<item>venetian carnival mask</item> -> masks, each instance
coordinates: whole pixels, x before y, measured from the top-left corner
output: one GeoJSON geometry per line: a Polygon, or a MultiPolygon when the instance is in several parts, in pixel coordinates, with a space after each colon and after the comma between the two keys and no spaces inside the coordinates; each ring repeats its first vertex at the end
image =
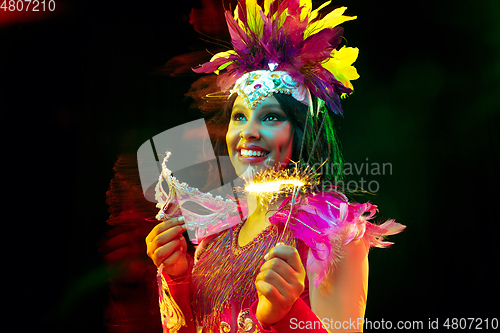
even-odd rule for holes
{"type": "Polygon", "coordinates": [[[191,187],[185,182],[180,182],[167,167],[167,163],[172,153],[167,151],[162,166],[162,170],[156,188],[156,194],[157,206],[160,210],[156,217],[159,220],[166,220],[172,217],[176,212],[167,213],[170,205],[177,205],[182,211],[187,229],[195,231],[195,237],[192,241],[198,239],[214,234],[234,226],[242,221],[237,202],[234,198],[223,198],[219,195],[215,196],[211,193],[204,193],[196,188],[191,187]],[[193,202],[201,207],[210,213],[202,214],[186,207],[186,202],[193,202]],[[164,181],[168,186],[169,190],[168,194],[163,187],[164,181]]]}

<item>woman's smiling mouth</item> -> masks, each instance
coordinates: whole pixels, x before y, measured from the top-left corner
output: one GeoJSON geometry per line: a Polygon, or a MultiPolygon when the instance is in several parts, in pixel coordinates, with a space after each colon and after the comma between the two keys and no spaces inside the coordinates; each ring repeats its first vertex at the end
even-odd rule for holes
{"type": "Polygon", "coordinates": [[[261,147],[254,145],[245,145],[245,144],[240,147],[238,147],[237,152],[238,159],[243,163],[259,163],[265,160],[269,156],[270,152],[266,150],[261,147]]]}
{"type": "Polygon", "coordinates": [[[251,150],[241,149],[240,152],[240,156],[245,157],[263,157],[268,155],[270,153],[266,151],[255,150],[251,150]]]}

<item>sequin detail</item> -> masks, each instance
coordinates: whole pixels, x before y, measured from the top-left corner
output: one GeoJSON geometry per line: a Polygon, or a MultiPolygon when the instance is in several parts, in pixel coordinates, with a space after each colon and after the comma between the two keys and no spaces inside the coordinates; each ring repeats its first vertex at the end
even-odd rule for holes
{"type": "Polygon", "coordinates": [[[256,326],[253,320],[250,315],[249,310],[244,310],[239,313],[237,321],[238,323],[238,332],[256,332],[256,326]]]}
{"type": "MultiPolygon", "coordinates": [[[[249,243],[241,247],[238,244],[238,236],[243,223],[231,229],[223,232],[206,246],[206,251],[202,254],[193,269],[193,287],[194,293],[192,303],[192,307],[198,326],[203,328],[202,332],[210,332],[219,331],[220,325],[224,311],[234,306],[244,309],[250,306],[253,301],[257,299],[255,283],[255,279],[264,261],[263,257],[270,249],[276,245],[281,234],[277,225],[271,224],[249,243]]],[[[296,244],[291,232],[286,231],[283,242],[292,246],[296,244]]],[[[250,327],[250,321],[243,319],[242,323],[243,327],[250,327]]]]}
{"type": "Polygon", "coordinates": [[[219,326],[220,333],[229,333],[231,330],[231,328],[229,324],[223,321],[222,321],[219,326]]]}

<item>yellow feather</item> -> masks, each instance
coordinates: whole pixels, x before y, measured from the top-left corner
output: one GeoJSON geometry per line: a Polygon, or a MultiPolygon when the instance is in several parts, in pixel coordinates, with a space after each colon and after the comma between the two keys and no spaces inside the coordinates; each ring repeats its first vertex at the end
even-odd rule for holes
{"type": "Polygon", "coordinates": [[[265,0],[264,3],[264,14],[267,16],[268,15],[270,10],[270,7],[271,3],[275,0],[265,0]]]}
{"type": "Polygon", "coordinates": [[[238,4],[237,4],[234,11],[233,17],[235,21],[243,31],[247,34],[248,32],[242,21],[239,19],[238,12],[238,4]]]}
{"type": "MultiPolygon", "coordinates": [[[[220,52],[214,55],[210,60],[210,62],[211,62],[219,58],[224,58],[228,59],[231,54],[235,55],[237,54],[236,51],[232,50],[227,50],[229,51],[221,52],[220,52]]],[[[228,66],[231,63],[227,63],[222,65],[218,68],[219,69],[213,72],[218,75],[220,70],[221,70],[228,66]]]]}
{"type": "MultiPolygon", "coordinates": [[[[359,78],[360,77],[358,73],[357,74],[357,69],[353,66],[348,66],[342,73],[342,75],[348,80],[355,80],[359,78]]],[[[352,89],[352,84],[351,87],[352,89]]]]}
{"type": "Polygon", "coordinates": [[[359,53],[359,49],[354,47],[348,47],[344,46],[339,50],[334,50],[331,55],[337,62],[338,63],[338,67],[346,67],[351,65],[355,62],[357,58],[359,53]]]}
{"type": "Polygon", "coordinates": [[[261,18],[260,13],[263,9],[257,4],[257,0],[248,0],[246,1],[247,11],[247,21],[250,31],[254,32],[258,37],[262,36],[263,25],[264,23],[261,18]]]}
{"type": "Polygon", "coordinates": [[[319,21],[321,21],[325,24],[330,21],[335,19],[343,15],[343,14],[347,8],[348,7],[340,7],[335,9],[329,13],[324,17],[319,21]]]}
{"type": "Polygon", "coordinates": [[[220,52],[214,55],[210,60],[210,62],[211,62],[219,58],[224,58],[228,59],[230,55],[235,55],[237,54],[236,51],[232,50],[227,50],[229,51],[220,52]]]}
{"type": "Polygon", "coordinates": [[[309,22],[310,22],[315,19],[318,15],[319,11],[323,8],[327,6],[331,3],[331,0],[329,0],[318,7],[318,8],[311,12],[311,15],[309,17],[309,22]]]}
{"type": "Polygon", "coordinates": [[[336,50],[332,51],[332,58],[329,59],[322,64],[324,68],[332,73],[335,77],[338,80],[346,87],[353,89],[353,85],[351,84],[350,80],[355,80],[360,77],[355,67],[351,66],[357,58],[359,53],[359,48],[344,47],[337,51],[336,50]]]}
{"type": "Polygon", "coordinates": [[[300,7],[302,7],[300,18],[301,21],[304,21],[306,17],[307,16],[309,15],[312,9],[312,0],[300,0],[300,7]]]}
{"type": "Polygon", "coordinates": [[[308,36],[317,33],[322,30],[328,28],[332,28],[346,21],[357,19],[356,15],[351,17],[342,15],[347,8],[348,7],[340,7],[328,14],[323,18],[315,22],[309,24],[305,32],[305,36],[308,36]]]}

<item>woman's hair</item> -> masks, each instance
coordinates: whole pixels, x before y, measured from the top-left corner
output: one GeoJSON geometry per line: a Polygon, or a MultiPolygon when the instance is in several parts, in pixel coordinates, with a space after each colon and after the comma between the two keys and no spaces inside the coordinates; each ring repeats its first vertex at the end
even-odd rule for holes
{"type": "MultiPolygon", "coordinates": [[[[322,184],[335,185],[342,177],[342,156],[331,117],[323,103],[319,105],[320,112],[318,117],[311,114],[309,107],[298,101],[289,95],[279,93],[275,93],[274,96],[290,121],[293,129],[292,162],[299,162],[303,165],[307,164],[318,171],[324,162],[328,167],[320,169],[327,172],[321,174],[320,180],[322,184]]],[[[227,100],[224,106],[210,112],[207,118],[207,126],[215,154],[221,162],[221,156],[229,156],[226,141],[226,136],[231,116],[233,104],[237,96],[236,94],[227,100]]],[[[208,188],[212,185],[220,184],[218,171],[219,167],[211,164],[208,188]]],[[[224,175],[224,179],[233,179],[237,177],[233,169],[229,167],[233,175],[224,175]]],[[[317,110],[319,101],[313,101],[313,110],[317,110]]]]}

